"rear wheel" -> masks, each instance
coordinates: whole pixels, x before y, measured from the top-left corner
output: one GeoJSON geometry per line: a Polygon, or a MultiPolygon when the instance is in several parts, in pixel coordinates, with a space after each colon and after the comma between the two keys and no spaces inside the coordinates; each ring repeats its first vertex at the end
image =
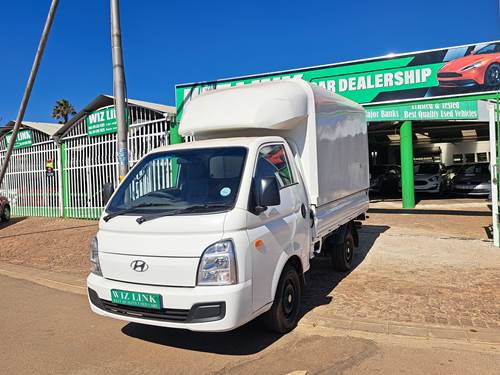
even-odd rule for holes
{"type": "Polygon", "coordinates": [[[6,222],[10,221],[11,214],[10,212],[10,208],[9,206],[5,206],[3,212],[1,213],[0,218],[2,222],[6,222]]]}
{"type": "Polygon", "coordinates": [[[348,271],[352,269],[352,262],[354,254],[355,243],[352,232],[351,226],[349,225],[345,232],[342,242],[334,244],[331,251],[331,259],[332,265],[335,270],[342,271],[348,271]]]}
{"type": "Polygon", "coordinates": [[[272,307],[269,311],[264,314],[264,324],[271,330],[278,333],[285,333],[289,332],[295,328],[298,322],[300,307],[301,286],[299,274],[293,266],[287,265],[283,271],[279,281],[272,307]]]}
{"type": "Polygon", "coordinates": [[[500,86],[500,64],[496,63],[490,65],[487,69],[485,73],[484,82],[486,86],[491,87],[495,87],[500,86]]]}

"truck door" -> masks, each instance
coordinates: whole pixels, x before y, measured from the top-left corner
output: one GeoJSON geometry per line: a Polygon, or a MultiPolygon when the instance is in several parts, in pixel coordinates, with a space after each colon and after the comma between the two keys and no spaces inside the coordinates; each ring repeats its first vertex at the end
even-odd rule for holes
{"type": "Polygon", "coordinates": [[[300,194],[297,194],[299,184],[295,176],[296,170],[291,167],[284,144],[266,144],[260,148],[255,165],[254,177],[271,176],[276,176],[280,187],[280,205],[270,207],[265,211],[257,215],[249,212],[247,221],[248,233],[252,251],[253,278],[252,282],[253,288],[253,307],[254,311],[271,302],[273,298],[272,283],[278,261],[282,255],[287,257],[294,253],[300,256],[304,250],[307,242],[306,227],[302,213],[300,194]]]}

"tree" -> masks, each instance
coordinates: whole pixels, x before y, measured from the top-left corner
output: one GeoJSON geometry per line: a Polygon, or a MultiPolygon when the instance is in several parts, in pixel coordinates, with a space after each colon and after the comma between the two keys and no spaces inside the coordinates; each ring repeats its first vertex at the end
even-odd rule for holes
{"type": "Polygon", "coordinates": [[[64,99],[59,99],[61,100],[57,100],[55,105],[53,108],[52,113],[52,117],[59,120],[58,122],[61,124],[64,124],[68,122],[70,114],[72,116],[76,114],[76,112],[74,108],[68,100],[64,99]]]}

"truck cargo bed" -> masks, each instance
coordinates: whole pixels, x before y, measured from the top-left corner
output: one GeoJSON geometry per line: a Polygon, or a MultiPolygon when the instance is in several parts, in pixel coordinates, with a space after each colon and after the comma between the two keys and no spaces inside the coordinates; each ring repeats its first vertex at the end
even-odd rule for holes
{"type": "Polygon", "coordinates": [[[333,231],[342,225],[358,217],[367,211],[369,203],[368,190],[364,190],[344,197],[334,201],[320,206],[315,209],[315,229],[313,242],[320,240],[333,231]]]}

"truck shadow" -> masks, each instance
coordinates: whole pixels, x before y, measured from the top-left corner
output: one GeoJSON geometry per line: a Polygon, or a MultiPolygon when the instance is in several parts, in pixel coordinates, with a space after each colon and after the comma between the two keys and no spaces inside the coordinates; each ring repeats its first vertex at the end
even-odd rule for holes
{"type": "Polygon", "coordinates": [[[378,237],[390,227],[383,225],[363,225],[359,232],[359,237],[360,241],[359,246],[355,249],[352,269],[347,272],[341,272],[333,270],[329,257],[318,257],[311,260],[311,268],[306,275],[306,284],[302,299],[302,308],[301,317],[318,306],[330,304],[332,301],[331,293],[343,279],[349,276],[364,260],[373,246],[378,237]]]}
{"type": "Polygon", "coordinates": [[[160,327],[148,326],[134,323],[130,323],[122,328],[122,333],[128,336],[160,345],[177,348],[200,352],[238,356],[258,353],[280,339],[283,335],[270,332],[265,329],[258,318],[235,330],[228,332],[215,333],[195,332],[160,327]]]}
{"type": "MultiPolygon", "coordinates": [[[[129,323],[122,328],[122,333],[130,337],[165,346],[195,351],[238,356],[258,353],[279,340],[283,335],[270,332],[264,327],[259,318],[233,331],[220,333],[204,333],[143,325],[135,323],[129,323]]],[[[306,286],[302,299],[301,318],[315,307],[331,303],[332,299],[330,295],[338,284],[363,262],[379,235],[388,229],[388,226],[364,225],[360,232],[360,246],[356,249],[353,270],[349,272],[337,272],[332,269],[328,258],[318,258],[312,260],[311,268],[306,277],[306,286]]]]}

